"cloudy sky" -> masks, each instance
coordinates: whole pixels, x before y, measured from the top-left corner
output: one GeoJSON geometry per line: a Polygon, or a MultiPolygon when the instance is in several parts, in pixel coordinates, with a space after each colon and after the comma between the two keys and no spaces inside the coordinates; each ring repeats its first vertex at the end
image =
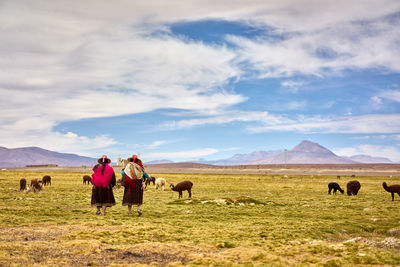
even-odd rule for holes
{"type": "Polygon", "coordinates": [[[248,153],[259,150],[290,149],[303,140],[316,142],[342,156],[361,154],[386,157],[400,162],[400,0],[264,0],[256,1],[210,0],[82,1],[0,0],[0,145],[9,148],[36,146],[51,150],[96,157],[106,154],[115,161],[118,156],[125,158],[137,152],[145,160],[169,159],[173,161],[226,158],[238,153],[248,153]]]}

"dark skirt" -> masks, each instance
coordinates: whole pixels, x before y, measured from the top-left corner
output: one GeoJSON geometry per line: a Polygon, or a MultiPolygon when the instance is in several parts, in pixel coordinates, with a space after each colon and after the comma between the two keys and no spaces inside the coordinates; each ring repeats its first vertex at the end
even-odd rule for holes
{"type": "Polygon", "coordinates": [[[105,188],[93,186],[92,192],[91,203],[92,207],[94,207],[105,206],[110,207],[116,204],[112,188],[105,188]]]}
{"type": "Polygon", "coordinates": [[[130,205],[139,205],[143,203],[143,185],[142,180],[136,180],[135,187],[133,188],[129,188],[125,186],[122,204],[123,206],[130,205]]]}

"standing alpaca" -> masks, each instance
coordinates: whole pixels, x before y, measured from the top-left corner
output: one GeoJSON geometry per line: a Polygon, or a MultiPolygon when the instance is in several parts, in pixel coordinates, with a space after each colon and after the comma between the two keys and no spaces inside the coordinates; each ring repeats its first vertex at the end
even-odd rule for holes
{"type": "Polygon", "coordinates": [[[397,193],[400,197],[400,185],[395,185],[387,186],[386,182],[382,182],[384,183],[382,184],[384,189],[388,192],[390,192],[392,197],[392,201],[394,201],[394,194],[397,193]]]}
{"type": "Polygon", "coordinates": [[[47,184],[51,185],[51,177],[47,175],[42,178],[42,182],[43,186],[47,185],[47,184]]]}
{"type": "Polygon", "coordinates": [[[332,189],[333,190],[333,194],[336,194],[337,190],[341,192],[343,195],[344,191],[345,190],[342,190],[338,183],[334,182],[332,182],[328,184],[328,188],[329,188],[328,194],[331,194],[332,189]]]}
{"type": "Polygon", "coordinates": [[[151,178],[148,178],[145,182],[145,188],[147,188],[147,185],[151,183],[152,182],[154,186],[155,184],[155,182],[156,178],[152,176],[149,177],[151,178]]]}
{"type": "Polygon", "coordinates": [[[155,189],[159,189],[160,187],[161,191],[162,189],[163,191],[166,184],[166,180],[165,179],[160,177],[161,178],[157,178],[155,182],[155,189]]]}
{"type": "Polygon", "coordinates": [[[20,181],[20,191],[24,191],[26,189],[26,185],[27,183],[26,179],[22,178],[20,181]]]}
{"type": "Polygon", "coordinates": [[[357,195],[359,190],[360,190],[361,184],[360,185],[359,181],[353,180],[354,181],[349,181],[347,184],[347,195],[351,196],[352,195],[357,195]]]}
{"type": "Polygon", "coordinates": [[[83,184],[86,184],[87,181],[87,184],[92,184],[91,177],[88,175],[84,175],[83,178],[83,184]]]}
{"type": "Polygon", "coordinates": [[[192,182],[188,181],[184,181],[179,183],[175,186],[172,184],[170,184],[171,189],[174,191],[180,192],[179,193],[179,197],[177,198],[182,198],[182,191],[183,191],[187,190],[189,194],[189,200],[191,197],[191,191],[193,184],[192,182]]]}

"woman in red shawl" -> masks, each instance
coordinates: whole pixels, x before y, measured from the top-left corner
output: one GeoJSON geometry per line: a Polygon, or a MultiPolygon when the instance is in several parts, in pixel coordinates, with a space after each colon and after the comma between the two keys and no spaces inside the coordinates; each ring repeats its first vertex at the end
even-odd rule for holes
{"type": "Polygon", "coordinates": [[[123,171],[123,175],[122,179],[124,186],[124,192],[122,204],[124,206],[128,206],[128,215],[132,215],[131,214],[132,205],[137,205],[137,211],[140,217],[142,215],[141,206],[143,202],[143,181],[147,175],[145,172],[142,161],[135,155],[128,159],[128,163],[123,171]]]}
{"type": "Polygon", "coordinates": [[[102,215],[105,216],[106,212],[106,207],[110,207],[115,205],[115,200],[112,189],[115,186],[116,182],[115,174],[113,168],[108,164],[112,161],[104,155],[102,158],[98,159],[98,164],[93,167],[92,181],[93,185],[92,192],[91,203],[92,207],[97,207],[96,215],[100,215],[100,208],[102,208],[102,215]]]}

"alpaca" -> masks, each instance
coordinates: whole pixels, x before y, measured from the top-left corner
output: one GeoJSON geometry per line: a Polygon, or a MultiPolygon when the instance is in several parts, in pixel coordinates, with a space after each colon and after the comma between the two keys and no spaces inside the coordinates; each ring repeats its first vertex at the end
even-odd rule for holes
{"type": "Polygon", "coordinates": [[[341,192],[343,195],[344,191],[345,190],[342,190],[338,183],[334,182],[332,182],[328,184],[328,188],[329,188],[328,194],[331,194],[332,189],[333,190],[333,194],[336,194],[337,190],[341,192]]]}
{"type": "Polygon", "coordinates": [[[359,181],[353,180],[354,181],[349,181],[347,184],[347,195],[351,196],[352,195],[357,195],[359,190],[360,190],[361,184],[360,185],[359,181]]]}
{"type": "Polygon", "coordinates": [[[26,185],[27,183],[26,179],[22,178],[20,181],[20,191],[24,191],[26,189],[26,185]]]}
{"type": "Polygon", "coordinates": [[[43,186],[47,185],[47,184],[51,185],[51,177],[47,175],[45,176],[43,176],[42,181],[43,186]]]}
{"type": "Polygon", "coordinates": [[[86,184],[86,181],[88,184],[92,183],[91,178],[89,175],[84,175],[83,178],[83,184],[86,184]]]}
{"type": "Polygon", "coordinates": [[[400,185],[395,185],[387,186],[386,182],[382,182],[384,183],[382,184],[384,189],[388,192],[390,192],[392,197],[392,201],[394,201],[394,194],[397,193],[400,197],[400,185]]]}
{"type": "Polygon", "coordinates": [[[123,178],[119,179],[116,181],[116,186],[118,190],[122,185],[122,179],[123,178]]]}
{"type": "Polygon", "coordinates": [[[179,197],[177,198],[182,198],[182,191],[183,191],[187,190],[189,194],[189,200],[191,197],[191,191],[193,184],[192,182],[188,181],[184,181],[179,183],[175,186],[172,184],[170,184],[171,189],[174,191],[180,192],[179,193],[179,197]]]}
{"type": "Polygon", "coordinates": [[[163,191],[166,184],[166,180],[165,179],[160,177],[161,178],[157,178],[155,181],[155,189],[159,189],[160,187],[161,191],[162,189],[163,191]]]}
{"type": "Polygon", "coordinates": [[[30,188],[28,188],[27,192],[30,192],[28,191],[33,190],[33,192],[41,191],[42,189],[42,181],[38,181],[38,179],[33,179],[30,184],[30,188]]]}
{"type": "Polygon", "coordinates": [[[145,188],[147,188],[147,185],[151,183],[152,182],[154,186],[155,184],[155,182],[156,178],[152,176],[150,176],[150,178],[146,180],[145,184],[145,188]]]}

